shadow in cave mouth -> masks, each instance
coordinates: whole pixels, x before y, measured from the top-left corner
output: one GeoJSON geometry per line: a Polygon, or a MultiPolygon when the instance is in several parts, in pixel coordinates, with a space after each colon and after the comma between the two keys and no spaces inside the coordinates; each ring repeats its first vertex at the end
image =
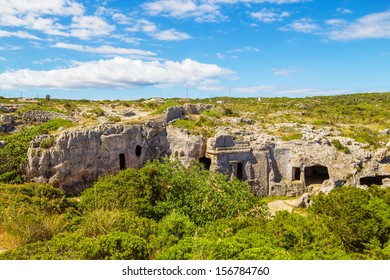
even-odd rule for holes
{"type": "Polygon", "coordinates": [[[313,184],[322,184],[325,180],[329,179],[329,176],[328,169],[326,166],[316,165],[318,166],[314,166],[306,167],[304,172],[305,176],[305,182],[306,186],[313,184]]]}

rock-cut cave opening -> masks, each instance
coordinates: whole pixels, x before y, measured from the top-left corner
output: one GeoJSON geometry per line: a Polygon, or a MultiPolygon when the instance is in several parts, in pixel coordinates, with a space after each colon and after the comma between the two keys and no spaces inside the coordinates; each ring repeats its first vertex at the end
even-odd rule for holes
{"type": "Polygon", "coordinates": [[[382,180],[386,178],[390,178],[390,176],[366,176],[368,177],[364,177],[360,178],[359,183],[360,181],[360,185],[365,185],[370,186],[374,184],[380,186],[378,185],[383,185],[382,180]]]}
{"type": "Polygon", "coordinates": [[[122,153],[120,154],[119,155],[119,162],[120,170],[122,170],[126,169],[126,164],[125,155],[126,154],[122,153]]]}
{"type": "Polygon", "coordinates": [[[313,184],[322,184],[325,180],[329,179],[329,175],[327,166],[316,165],[315,166],[305,167],[304,173],[305,177],[305,182],[306,186],[313,184]]]}
{"type": "Polygon", "coordinates": [[[211,159],[206,157],[206,156],[199,158],[199,162],[203,165],[205,170],[210,170],[211,163],[211,159]]]}

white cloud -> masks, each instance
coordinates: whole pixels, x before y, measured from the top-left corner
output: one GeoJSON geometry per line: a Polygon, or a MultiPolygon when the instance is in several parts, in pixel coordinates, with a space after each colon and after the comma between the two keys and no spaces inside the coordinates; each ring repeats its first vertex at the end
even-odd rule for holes
{"type": "Polygon", "coordinates": [[[234,53],[251,52],[260,52],[260,49],[256,48],[257,47],[253,47],[245,46],[247,47],[239,48],[226,51],[229,53],[234,53]]]}
{"type": "Polygon", "coordinates": [[[352,14],[353,13],[352,10],[344,8],[337,8],[337,10],[336,11],[343,14],[352,14]]]}
{"type": "Polygon", "coordinates": [[[341,28],[331,31],[328,35],[330,39],[341,41],[344,41],[360,39],[390,39],[390,11],[385,11],[387,12],[369,14],[365,16],[358,19],[354,22],[346,24],[341,28]]]}
{"type": "Polygon", "coordinates": [[[39,40],[39,38],[35,36],[25,32],[21,31],[12,32],[1,30],[0,31],[0,37],[16,37],[26,39],[30,39],[39,40]]]}
{"type": "Polygon", "coordinates": [[[139,19],[141,20],[136,21],[134,25],[130,28],[126,28],[126,31],[133,32],[144,32],[148,34],[150,36],[158,40],[163,41],[171,41],[186,40],[191,38],[192,37],[188,34],[184,32],[177,31],[175,28],[171,29],[160,31],[156,25],[152,22],[144,19],[139,19]]]}
{"type": "Polygon", "coordinates": [[[328,25],[333,26],[337,26],[335,27],[340,26],[346,24],[346,21],[342,19],[329,19],[331,20],[327,20],[324,22],[328,25]]]}
{"type": "Polygon", "coordinates": [[[261,11],[251,13],[250,15],[255,19],[262,22],[266,23],[270,23],[278,21],[282,21],[285,18],[290,16],[290,13],[286,12],[277,13],[275,10],[271,9],[264,8],[260,10],[261,11]]]}
{"type": "Polygon", "coordinates": [[[308,33],[312,33],[316,31],[320,28],[312,19],[308,18],[301,18],[301,19],[293,21],[292,23],[284,27],[280,28],[280,30],[284,31],[288,31],[292,30],[297,32],[308,33]]]}
{"type": "MultiPolygon", "coordinates": [[[[18,50],[22,48],[19,46],[14,46],[7,44],[2,45],[4,46],[0,46],[0,51],[9,51],[18,50]]],[[[1,29],[0,31],[1,33],[1,29]]]]}
{"type": "MultiPolygon", "coordinates": [[[[174,18],[193,18],[199,22],[203,22],[207,21],[210,22],[224,20],[228,18],[220,13],[221,5],[229,5],[242,3],[247,4],[258,4],[265,3],[280,4],[278,5],[293,3],[309,2],[312,0],[203,0],[199,1],[193,0],[157,0],[153,1],[149,1],[143,5],[144,9],[151,15],[161,15],[174,18]]],[[[284,13],[273,15],[268,15],[268,18],[286,17],[288,13],[284,12],[284,13]]],[[[259,18],[259,20],[264,19],[266,20],[267,15],[254,14],[254,16],[259,18]]]]}
{"type": "Polygon", "coordinates": [[[6,61],[6,58],[0,56],[0,61],[6,61]]]}
{"type": "Polygon", "coordinates": [[[75,44],[61,43],[57,43],[52,47],[58,48],[69,49],[83,52],[94,53],[112,55],[127,55],[125,56],[139,57],[154,56],[157,54],[152,52],[138,49],[115,48],[111,46],[105,45],[98,47],[92,47],[83,45],[75,44]]]}
{"type": "Polygon", "coordinates": [[[145,86],[170,85],[181,84],[186,83],[197,84],[207,80],[232,74],[231,70],[222,68],[214,64],[204,64],[190,59],[186,59],[181,62],[169,61],[164,62],[154,61],[147,62],[143,61],[117,57],[112,59],[95,61],[82,63],[80,62],[69,68],[44,71],[38,71],[26,69],[14,71],[8,71],[0,74],[0,88],[4,89],[27,88],[77,89],[84,88],[129,88],[145,86]]]}
{"type": "Polygon", "coordinates": [[[156,33],[152,34],[153,37],[159,40],[164,41],[169,41],[184,40],[189,39],[192,37],[186,33],[177,31],[174,29],[168,29],[170,30],[166,30],[156,33]]]}
{"type": "Polygon", "coordinates": [[[156,31],[157,31],[157,27],[153,22],[143,19],[139,19],[141,20],[137,20],[132,27],[128,28],[126,28],[127,31],[132,32],[140,32],[140,31],[148,33],[152,33],[156,31]]]}
{"type": "Polygon", "coordinates": [[[115,30],[115,27],[109,24],[101,18],[97,16],[78,16],[73,18],[71,28],[72,28],[71,33],[72,36],[77,37],[81,39],[89,39],[90,37],[108,35],[115,30]]]}
{"type": "Polygon", "coordinates": [[[82,39],[88,39],[95,36],[100,36],[107,35],[114,31],[115,27],[109,24],[101,17],[95,15],[91,16],[85,15],[85,11],[83,6],[75,1],[71,0],[43,0],[39,1],[35,0],[0,0],[0,26],[15,27],[19,27],[31,30],[35,30],[43,33],[47,35],[62,36],[68,37],[70,36],[82,39]],[[65,25],[61,22],[69,22],[70,20],[71,24],[65,25]]]}
{"type": "Polygon", "coordinates": [[[272,70],[275,75],[284,77],[288,77],[292,76],[292,75],[297,73],[302,72],[302,68],[298,67],[290,67],[286,68],[273,68],[272,70]]]}
{"type": "Polygon", "coordinates": [[[219,6],[215,5],[215,1],[206,1],[184,0],[158,0],[143,4],[144,9],[151,15],[162,15],[175,18],[184,18],[193,17],[197,21],[201,22],[206,21],[215,21],[222,17],[219,11],[219,6]]]}
{"type": "Polygon", "coordinates": [[[38,1],[34,0],[0,0],[0,4],[1,8],[0,13],[3,14],[28,14],[51,15],[62,15],[66,16],[75,15],[79,15],[83,14],[84,10],[83,6],[75,1],[69,0],[42,0],[38,1]]]}
{"type": "Polygon", "coordinates": [[[116,21],[117,23],[125,25],[126,24],[130,24],[131,20],[129,17],[121,13],[115,13],[113,14],[112,15],[112,19],[116,21]]]}
{"type": "Polygon", "coordinates": [[[49,58],[44,58],[46,59],[36,60],[31,62],[38,65],[42,65],[48,63],[62,62],[66,62],[67,61],[61,58],[53,58],[55,59],[49,58]]]}

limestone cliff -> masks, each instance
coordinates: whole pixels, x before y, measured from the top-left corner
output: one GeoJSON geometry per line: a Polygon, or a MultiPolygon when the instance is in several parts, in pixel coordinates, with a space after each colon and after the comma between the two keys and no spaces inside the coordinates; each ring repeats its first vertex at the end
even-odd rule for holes
{"type": "Polygon", "coordinates": [[[200,160],[206,168],[225,174],[229,178],[236,177],[249,183],[254,193],[261,196],[274,195],[294,196],[309,192],[314,186],[323,184],[327,191],[334,187],[346,184],[357,185],[382,184],[390,179],[390,159],[388,148],[371,151],[363,144],[341,137],[325,128],[315,130],[309,126],[302,128],[302,140],[283,141],[279,138],[253,128],[233,132],[222,128],[214,137],[207,139],[202,136],[192,135],[189,131],[173,127],[172,122],[186,115],[189,110],[193,112],[195,108],[172,107],[167,111],[163,120],[151,121],[138,125],[104,125],[81,129],[71,129],[54,136],[43,135],[34,140],[28,152],[28,177],[33,181],[50,183],[70,193],[76,193],[91,185],[98,177],[108,173],[115,173],[124,168],[140,168],[148,161],[166,156],[178,160],[184,165],[189,165],[192,160],[200,160]],[[335,139],[348,146],[348,152],[339,151],[331,142],[335,139]]]}

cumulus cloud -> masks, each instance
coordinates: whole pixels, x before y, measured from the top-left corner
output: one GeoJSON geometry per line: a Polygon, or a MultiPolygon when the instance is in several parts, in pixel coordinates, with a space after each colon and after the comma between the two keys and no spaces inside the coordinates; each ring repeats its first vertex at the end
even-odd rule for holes
{"type": "Polygon", "coordinates": [[[79,15],[83,14],[84,10],[83,6],[75,1],[69,0],[47,0],[43,1],[25,0],[0,0],[1,12],[3,14],[30,14],[53,15],[63,15],[67,16],[72,15],[79,15]]]}
{"type": "Polygon", "coordinates": [[[164,41],[173,41],[190,39],[192,37],[186,33],[177,31],[174,29],[170,29],[168,30],[167,30],[152,34],[153,37],[159,40],[164,41]]]}
{"type": "Polygon", "coordinates": [[[390,11],[385,12],[369,14],[356,20],[355,22],[344,24],[342,27],[332,31],[329,34],[329,38],[334,40],[343,41],[353,40],[360,39],[390,39],[390,11]]]}
{"type": "Polygon", "coordinates": [[[169,17],[180,18],[186,18],[191,17],[200,22],[207,21],[215,21],[222,17],[220,13],[219,8],[214,2],[219,2],[217,1],[206,1],[184,0],[158,0],[143,4],[144,9],[151,15],[161,15],[169,17]]]}
{"type": "Polygon", "coordinates": [[[276,11],[272,9],[262,8],[260,11],[251,13],[250,15],[255,19],[264,23],[270,23],[278,21],[281,21],[285,18],[290,16],[290,13],[286,12],[283,12],[279,13],[276,11]]]}
{"type": "Polygon", "coordinates": [[[73,18],[71,26],[72,29],[70,34],[75,37],[83,39],[87,39],[94,36],[98,36],[109,35],[113,30],[114,32],[115,27],[109,24],[101,18],[97,16],[78,16],[73,18]]]}
{"type": "Polygon", "coordinates": [[[173,85],[186,83],[197,84],[210,79],[233,74],[231,70],[222,68],[214,64],[204,64],[190,59],[186,59],[180,62],[172,61],[161,62],[157,61],[143,61],[117,57],[112,59],[78,63],[69,68],[44,71],[38,71],[27,69],[12,71],[8,71],[0,74],[0,88],[4,89],[27,88],[75,89],[88,88],[129,88],[145,86],[173,85]]]}
{"type": "MultiPolygon", "coordinates": [[[[208,22],[224,20],[224,19],[228,18],[220,13],[222,5],[229,5],[242,3],[247,4],[255,4],[268,3],[281,5],[282,4],[308,2],[312,0],[204,0],[200,1],[192,0],[157,0],[148,2],[143,5],[144,9],[151,15],[161,15],[176,18],[193,18],[199,22],[210,21],[208,22]]],[[[271,15],[262,14],[260,13],[255,13],[254,17],[261,19],[267,20],[267,18],[287,17],[286,13],[271,15]]]]}
{"type": "Polygon", "coordinates": [[[85,11],[83,6],[75,1],[69,0],[47,0],[43,1],[27,0],[0,0],[0,26],[9,27],[20,27],[41,32],[47,35],[62,36],[70,36],[82,39],[89,39],[89,37],[106,35],[110,34],[115,28],[109,24],[102,18],[98,16],[89,16],[85,15],[85,11]],[[70,18],[71,25],[67,25],[63,22],[70,22],[62,20],[70,18]]]}
{"type": "Polygon", "coordinates": [[[320,28],[312,19],[308,18],[302,18],[297,20],[296,20],[286,26],[281,28],[280,30],[284,31],[288,31],[292,30],[297,32],[306,33],[312,33],[320,29],[320,28]]]}
{"type": "Polygon", "coordinates": [[[143,19],[139,19],[141,20],[136,21],[132,27],[126,28],[126,31],[133,32],[144,32],[148,34],[150,36],[158,40],[163,41],[173,41],[186,40],[191,38],[191,37],[188,33],[178,31],[174,28],[162,31],[158,29],[158,27],[152,22],[148,20],[143,19]]]}

